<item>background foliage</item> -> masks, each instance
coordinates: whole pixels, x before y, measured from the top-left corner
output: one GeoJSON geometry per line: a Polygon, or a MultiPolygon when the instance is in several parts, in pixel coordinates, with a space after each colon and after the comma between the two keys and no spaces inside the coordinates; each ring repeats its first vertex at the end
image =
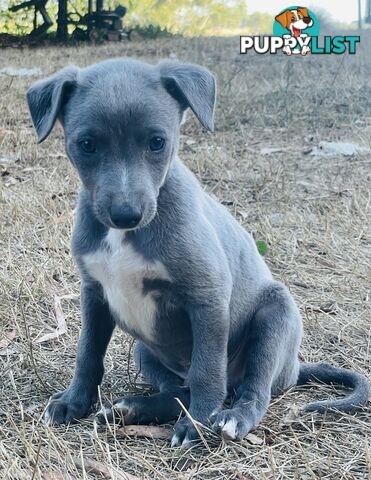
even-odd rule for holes
{"type": "MultiPolygon", "coordinates": [[[[273,19],[269,14],[261,13],[248,14],[245,0],[112,0],[105,0],[105,8],[113,9],[121,3],[128,7],[128,13],[124,21],[126,28],[138,26],[142,27],[155,26],[163,30],[188,36],[208,35],[226,35],[244,33],[271,33],[273,19]]],[[[29,33],[32,29],[34,13],[32,8],[21,10],[15,13],[9,12],[7,7],[20,3],[21,0],[0,0],[0,33],[23,34],[29,33]]],[[[83,15],[87,10],[87,0],[70,0],[69,7],[70,12],[77,11],[83,15]]],[[[56,21],[58,6],[58,0],[48,0],[47,9],[52,19],[56,21]]],[[[56,23],[50,30],[56,30],[56,23]]]]}

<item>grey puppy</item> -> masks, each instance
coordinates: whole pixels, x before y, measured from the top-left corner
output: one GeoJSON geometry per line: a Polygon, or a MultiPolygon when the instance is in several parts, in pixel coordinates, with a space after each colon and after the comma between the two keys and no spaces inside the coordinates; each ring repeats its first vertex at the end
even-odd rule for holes
{"type": "MultiPolygon", "coordinates": [[[[293,385],[306,383],[312,379],[341,384],[354,389],[347,397],[338,400],[305,405],[305,411],[324,411],[329,408],[348,411],[367,402],[368,382],[362,375],[323,364],[299,364],[298,352],[302,336],[302,321],[297,307],[285,286],[273,279],[252,238],[222,206],[204,191],[194,176],[178,159],[179,129],[186,109],[190,108],[204,127],[212,131],[216,90],[214,77],[207,69],[195,65],[164,61],[155,66],[127,59],[114,59],[83,69],[69,67],[30,88],[26,96],[40,143],[47,137],[58,118],[64,128],[67,154],[80,176],[82,183],[72,240],[72,251],[81,275],[82,328],[78,347],[75,373],[69,388],[52,396],[46,415],[47,420],[57,424],[70,422],[87,415],[97,398],[97,388],[103,377],[105,352],[116,324],[136,338],[135,359],[139,369],[158,392],[148,396],[126,396],[97,414],[100,421],[113,420],[117,414],[125,423],[166,423],[180,416],[181,408],[176,398],[180,399],[194,419],[204,424],[211,423],[213,429],[227,439],[241,439],[260,421],[267,410],[271,397],[293,385]],[[224,403],[227,398],[233,399],[232,407],[226,409],[224,403]]],[[[198,436],[187,415],[176,421],[172,445],[186,444],[198,436]]]]}

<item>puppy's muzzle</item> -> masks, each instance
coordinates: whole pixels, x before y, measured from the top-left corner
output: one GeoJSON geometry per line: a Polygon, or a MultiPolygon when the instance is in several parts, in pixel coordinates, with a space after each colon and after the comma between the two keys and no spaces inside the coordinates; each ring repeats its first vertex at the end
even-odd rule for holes
{"type": "Polygon", "coordinates": [[[112,204],[110,211],[110,218],[112,223],[116,228],[125,229],[130,229],[134,228],[138,225],[142,218],[142,213],[140,209],[136,207],[126,204],[112,204]]]}

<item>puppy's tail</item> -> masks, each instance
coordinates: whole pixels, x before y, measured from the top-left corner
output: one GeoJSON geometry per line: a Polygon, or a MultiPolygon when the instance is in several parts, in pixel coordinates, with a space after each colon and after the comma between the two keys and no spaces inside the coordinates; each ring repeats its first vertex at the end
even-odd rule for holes
{"type": "Polygon", "coordinates": [[[353,411],[358,407],[365,405],[367,403],[369,394],[369,382],[365,376],[355,372],[342,368],[337,368],[324,363],[301,363],[297,385],[303,385],[313,381],[318,381],[327,384],[338,384],[352,389],[352,392],[341,399],[332,401],[314,402],[304,406],[304,411],[311,412],[316,411],[322,413],[329,409],[335,409],[344,412],[349,412],[353,411]]]}

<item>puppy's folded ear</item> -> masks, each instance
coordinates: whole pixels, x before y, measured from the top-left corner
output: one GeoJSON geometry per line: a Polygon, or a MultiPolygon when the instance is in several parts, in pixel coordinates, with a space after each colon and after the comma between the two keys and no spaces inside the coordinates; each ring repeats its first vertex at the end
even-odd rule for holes
{"type": "Polygon", "coordinates": [[[283,12],[275,17],[275,20],[283,27],[287,29],[291,22],[291,17],[292,15],[290,11],[287,10],[283,12]]]}
{"type": "Polygon", "coordinates": [[[183,110],[190,107],[202,125],[211,132],[214,128],[213,122],[216,94],[216,84],[214,76],[205,68],[191,64],[184,64],[172,61],[162,61],[159,65],[162,82],[167,91],[178,101],[183,110]]]}
{"type": "Polygon", "coordinates": [[[38,143],[41,143],[50,133],[61,111],[67,100],[69,95],[76,84],[78,69],[75,67],[67,67],[54,75],[44,80],[39,81],[32,85],[27,92],[27,100],[33,123],[38,136],[38,143]]]}
{"type": "Polygon", "coordinates": [[[310,17],[309,12],[308,14],[308,9],[304,7],[298,7],[297,10],[302,16],[303,14],[303,17],[310,17]]]}

